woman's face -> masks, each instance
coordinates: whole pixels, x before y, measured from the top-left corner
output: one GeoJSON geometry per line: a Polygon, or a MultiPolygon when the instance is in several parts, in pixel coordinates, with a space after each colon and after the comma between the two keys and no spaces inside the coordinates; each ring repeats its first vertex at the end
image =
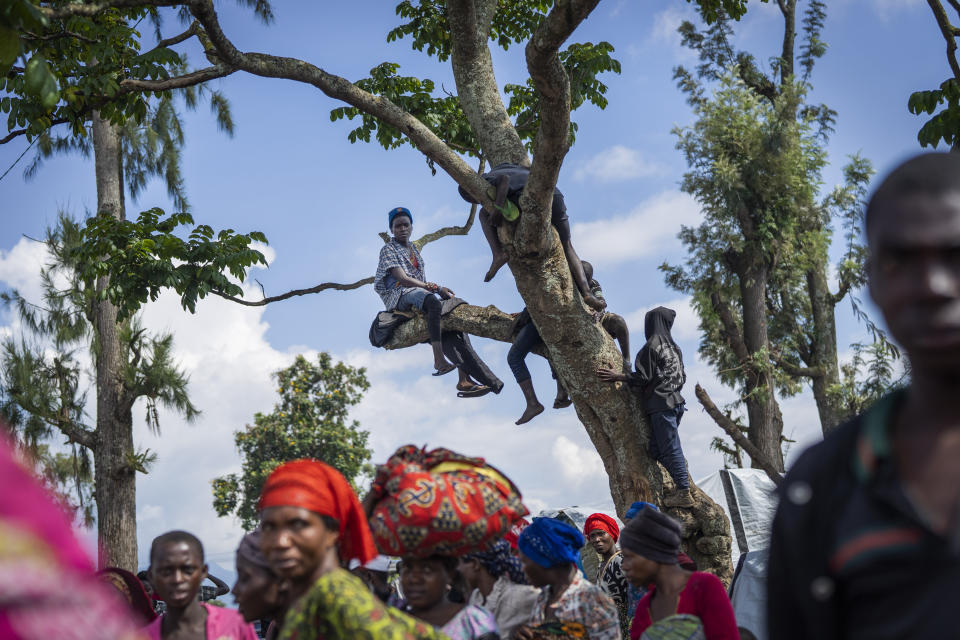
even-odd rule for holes
{"type": "Polygon", "coordinates": [[[641,587],[645,587],[653,581],[659,568],[659,563],[648,559],[627,549],[622,548],[622,562],[621,567],[626,577],[634,586],[641,587]]]}
{"type": "Polygon", "coordinates": [[[273,618],[283,604],[281,593],[280,580],[264,568],[253,564],[242,558],[237,558],[236,566],[237,572],[237,580],[232,590],[240,612],[247,622],[267,618],[273,618]]]}
{"type": "Polygon", "coordinates": [[[480,561],[474,558],[460,558],[457,569],[459,573],[463,578],[470,590],[478,588],[481,573],[483,569],[480,561]]]}
{"type": "Polygon", "coordinates": [[[331,551],[335,549],[339,532],[328,529],[321,516],[315,512],[299,507],[277,506],[263,509],[261,513],[261,549],[267,561],[278,576],[298,582],[311,578],[331,551]]]}
{"type": "Polygon", "coordinates": [[[391,225],[391,233],[398,242],[405,243],[409,240],[412,230],[412,222],[410,218],[404,215],[396,215],[391,225]]]}
{"type": "Polygon", "coordinates": [[[403,558],[399,573],[402,591],[408,603],[413,610],[427,610],[442,602],[451,583],[452,579],[441,561],[435,558],[420,559],[416,558],[403,558]]]}

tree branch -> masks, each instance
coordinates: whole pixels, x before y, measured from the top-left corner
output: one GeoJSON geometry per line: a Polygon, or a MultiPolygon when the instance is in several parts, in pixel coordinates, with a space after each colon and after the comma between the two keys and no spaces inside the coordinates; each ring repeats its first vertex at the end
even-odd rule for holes
{"type": "Polygon", "coordinates": [[[46,7],[40,6],[34,7],[48,19],[55,20],[77,16],[82,17],[94,17],[109,9],[151,6],[159,7],[166,6],[179,6],[185,3],[181,0],[109,0],[99,3],[72,3],[56,7],[46,7]]]}
{"type": "Polygon", "coordinates": [[[88,43],[96,44],[98,41],[96,40],[71,31],[64,30],[58,33],[43,35],[37,35],[27,31],[24,32],[25,39],[41,41],[48,41],[67,37],[79,40],[88,43]]]}
{"type": "MultiPolygon", "coordinates": [[[[330,289],[342,291],[352,290],[373,283],[373,277],[369,277],[347,284],[327,282],[310,288],[293,290],[276,296],[266,297],[258,301],[248,301],[216,291],[211,292],[225,299],[247,306],[264,306],[270,303],[304,295],[308,295],[330,289]]],[[[463,226],[448,226],[427,234],[414,241],[418,249],[441,238],[454,235],[466,235],[474,223],[478,204],[472,204],[467,220],[463,226]]],[[[390,242],[390,236],[385,233],[379,233],[384,242],[390,242]]]]}
{"type": "MultiPolygon", "coordinates": [[[[455,152],[451,149],[423,123],[384,97],[374,95],[359,88],[347,79],[331,74],[316,66],[298,59],[258,53],[247,53],[239,51],[223,32],[211,0],[187,0],[192,12],[200,23],[220,58],[232,67],[259,76],[292,80],[314,86],[330,97],[347,103],[395,127],[405,134],[418,149],[445,170],[455,181],[478,199],[482,205],[493,210],[493,203],[487,194],[488,184],[455,152]]],[[[164,3],[169,0],[149,0],[149,3],[164,3]]]]}
{"type": "Polygon", "coordinates": [[[731,439],[749,455],[754,463],[765,472],[775,485],[780,485],[783,479],[776,467],[763,454],[741,431],[739,426],[731,419],[720,411],[703,388],[698,383],[695,387],[696,398],[718,426],[726,432],[731,439]]]}
{"type": "Polygon", "coordinates": [[[183,75],[161,80],[141,80],[128,78],[121,81],[120,86],[125,89],[143,91],[163,91],[183,88],[196,85],[213,79],[225,77],[234,73],[236,69],[221,65],[217,65],[183,75]]]}
{"type": "Polygon", "coordinates": [[[182,34],[165,39],[161,39],[156,45],[153,50],[169,47],[180,43],[199,33],[199,23],[195,20],[182,34]]]}
{"type": "MultiPolygon", "coordinates": [[[[504,312],[493,306],[481,307],[468,304],[461,304],[441,318],[443,331],[457,331],[480,337],[508,343],[512,341],[515,316],[504,312]]],[[[427,341],[429,337],[424,313],[417,313],[415,317],[399,326],[385,347],[389,350],[407,348],[427,341]]],[[[546,358],[547,354],[544,344],[534,347],[533,352],[546,358]]]]}
{"type": "Polygon", "coordinates": [[[852,283],[848,280],[840,280],[838,291],[834,294],[831,295],[831,301],[834,307],[835,306],[840,303],[852,289],[852,283]]]}
{"type": "MultiPolygon", "coordinates": [[[[448,0],[446,4],[451,38],[451,64],[462,109],[492,166],[505,162],[524,164],[527,160],[527,153],[503,103],[494,72],[488,42],[490,26],[497,9],[497,0],[448,0]]],[[[470,192],[476,198],[478,194],[470,192]]]]}
{"type": "Polygon", "coordinates": [[[824,375],[822,368],[818,367],[801,367],[794,364],[785,359],[780,355],[776,353],[771,353],[771,359],[774,363],[793,377],[799,377],[818,378],[824,375]]]}
{"type": "Polygon", "coordinates": [[[569,80],[558,55],[559,48],[596,6],[600,0],[558,0],[550,12],[537,28],[525,49],[528,71],[540,98],[540,126],[534,143],[534,159],[528,181],[522,196],[521,209],[527,214],[521,218],[517,238],[521,251],[536,252],[547,246],[553,237],[548,231],[552,200],[560,169],[570,144],[570,89],[569,80]]]}
{"type": "MultiPolygon", "coordinates": [[[[6,136],[0,139],[0,145],[5,144],[18,137],[24,135],[29,131],[26,127],[22,129],[10,131],[6,136]]],[[[59,118],[51,121],[50,129],[51,128],[56,125],[67,123],[71,120],[64,118],[59,118]]]]}
{"type": "Polygon", "coordinates": [[[373,283],[373,277],[371,276],[349,284],[331,283],[333,282],[323,283],[309,288],[292,290],[280,295],[266,297],[257,301],[250,301],[225,294],[215,290],[210,292],[223,298],[245,306],[264,306],[270,303],[288,299],[294,297],[317,293],[330,289],[341,291],[353,290],[365,285],[373,283]]]}
{"type": "Polygon", "coordinates": [[[732,311],[727,303],[721,298],[719,293],[715,291],[711,294],[711,304],[714,310],[717,314],[723,326],[723,332],[726,338],[728,344],[740,362],[747,362],[750,358],[750,352],[747,348],[733,315],[732,311]]]}
{"type": "Polygon", "coordinates": [[[939,0],[927,0],[932,11],[946,43],[946,53],[948,62],[956,80],[960,83],[960,66],[956,57],[957,45],[956,41],[957,31],[951,24],[948,16],[944,8],[939,0]]]}

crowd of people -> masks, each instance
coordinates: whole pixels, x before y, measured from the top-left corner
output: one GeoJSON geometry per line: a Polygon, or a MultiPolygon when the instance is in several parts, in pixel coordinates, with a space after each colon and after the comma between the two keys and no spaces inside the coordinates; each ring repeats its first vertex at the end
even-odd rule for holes
{"type": "MultiPolygon", "coordinates": [[[[659,505],[638,501],[622,512],[623,524],[608,513],[591,514],[580,529],[562,517],[500,517],[520,504],[498,495],[493,487],[516,487],[490,466],[471,475],[462,469],[482,463],[442,449],[446,488],[453,500],[466,500],[467,481],[500,483],[481,486],[484,517],[466,526],[448,502],[438,505],[434,518],[409,527],[402,520],[433,485],[380,509],[397,524],[395,543],[409,550],[400,557],[384,557],[381,544],[394,530],[377,530],[372,500],[361,501],[341,473],[319,460],[293,460],[274,469],[261,490],[258,528],[243,536],[236,551],[236,611],[202,602],[198,595],[208,573],[201,540],[178,529],[154,538],[144,581],[129,571],[107,567],[96,573],[72,532],[68,518],[6,446],[0,446],[0,632],[1,638],[149,638],[157,640],[254,640],[256,621],[266,638],[306,640],[370,639],[531,640],[586,638],[593,640],[748,639],[754,634],[739,627],[724,585],[683,553],[683,525],[661,508],[683,508],[691,496],[676,431],[683,412],[683,362],[669,333],[673,312],[660,308],[647,313],[647,341],[632,373],[600,370],[601,379],[626,382],[640,390],[654,432],[651,447],[680,490],[659,505]],[[416,551],[434,528],[442,533],[423,554],[416,551]]],[[[910,361],[912,381],[804,453],[783,480],[770,545],[766,634],[771,638],[931,638],[957,635],[949,603],[960,594],[960,425],[957,402],[960,379],[960,154],[927,154],[908,161],[884,180],[867,206],[870,293],[910,361]]],[[[413,448],[401,448],[391,476],[379,475],[368,497],[389,494],[401,481],[413,448]]],[[[427,294],[404,292],[406,285],[430,293],[431,283],[394,273],[401,290],[389,293],[426,309],[427,294]]],[[[394,211],[395,236],[409,237],[410,212],[394,211]]],[[[423,272],[420,255],[401,252],[398,259],[423,272]]],[[[437,360],[438,373],[453,363],[437,360]]]]}

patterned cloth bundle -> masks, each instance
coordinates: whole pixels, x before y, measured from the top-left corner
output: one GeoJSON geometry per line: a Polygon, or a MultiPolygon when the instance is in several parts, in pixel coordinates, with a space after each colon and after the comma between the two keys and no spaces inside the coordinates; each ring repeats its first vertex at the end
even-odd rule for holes
{"type": "Polygon", "coordinates": [[[370,522],[375,542],[381,553],[400,556],[460,555],[489,549],[491,544],[505,535],[515,523],[529,513],[522,503],[520,492],[511,481],[481,458],[470,458],[446,449],[427,450],[408,445],[397,450],[384,465],[379,466],[373,488],[375,504],[370,522]]]}

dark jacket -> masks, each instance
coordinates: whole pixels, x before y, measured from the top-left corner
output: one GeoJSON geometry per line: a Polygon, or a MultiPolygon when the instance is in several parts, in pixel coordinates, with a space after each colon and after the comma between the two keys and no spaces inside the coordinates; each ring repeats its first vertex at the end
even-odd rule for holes
{"type": "Polygon", "coordinates": [[[670,331],[676,315],[675,311],[664,307],[658,307],[645,314],[645,334],[647,342],[637,355],[635,362],[635,370],[628,379],[628,385],[641,392],[645,410],[648,414],[671,409],[685,402],[680,392],[686,381],[686,376],[680,349],[673,340],[670,331]]]}
{"type": "Polygon", "coordinates": [[[880,640],[958,637],[955,604],[960,598],[960,524],[946,537],[933,532],[908,496],[898,476],[890,433],[890,421],[903,397],[902,391],[886,396],[864,414],[831,432],[823,441],[805,451],[792,466],[779,489],[781,498],[772,528],[768,574],[768,632],[770,640],[880,640]]]}

